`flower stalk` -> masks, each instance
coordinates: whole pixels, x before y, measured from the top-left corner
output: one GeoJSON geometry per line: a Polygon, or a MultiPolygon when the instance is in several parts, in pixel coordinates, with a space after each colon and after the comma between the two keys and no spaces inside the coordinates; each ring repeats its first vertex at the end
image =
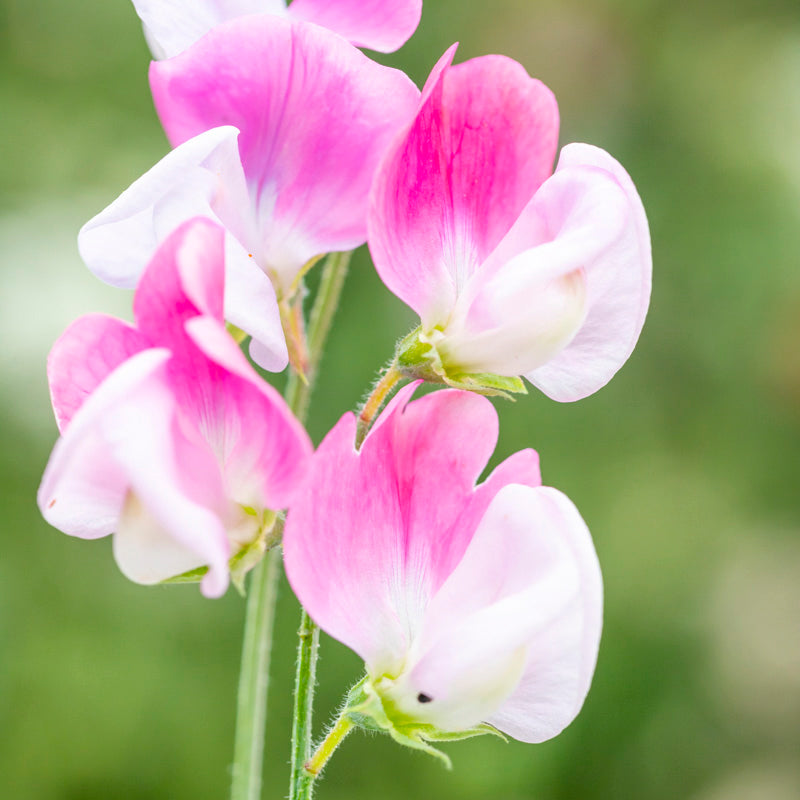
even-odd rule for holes
{"type": "Polygon", "coordinates": [[[399,369],[395,359],[387,368],[375,385],[367,398],[362,405],[358,415],[358,422],[355,445],[357,449],[361,446],[375,417],[391,394],[406,375],[399,369]]]}
{"type": "MultiPolygon", "coordinates": [[[[251,577],[246,615],[242,662],[238,695],[231,800],[258,800],[260,796],[267,709],[267,693],[277,588],[280,575],[278,550],[274,548],[254,569],[251,577]]],[[[337,307],[348,269],[351,253],[334,253],[327,259],[310,317],[307,332],[307,360],[303,376],[293,369],[290,374],[284,395],[288,405],[300,422],[305,422],[312,389],[326,339],[337,307]]],[[[301,713],[309,725],[300,732],[310,752],[310,728],[318,632],[312,630],[308,643],[301,634],[300,647],[309,647],[311,652],[303,662],[304,675],[308,670],[308,679],[302,679],[310,688],[310,694],[303,694],[301,713]]],[[[314,625],[303,611],[300,631],[314,625]]],[[[283,529],[280,520],[276,526],[278,533],[283,529]]]]}

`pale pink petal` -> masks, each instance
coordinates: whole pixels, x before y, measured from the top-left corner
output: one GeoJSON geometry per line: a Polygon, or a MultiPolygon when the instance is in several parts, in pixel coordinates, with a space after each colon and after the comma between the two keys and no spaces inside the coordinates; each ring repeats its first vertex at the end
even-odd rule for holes
{"type": "Polygon", "coordinates": [[[176,550],[183,549],[189,562],[193,553],[197,566],[207,564],[210,570],[201,583],[202,592],[209,597],[218,597],[227,589],[230,546],[223,521],[229,508],[217,460],[210,446],[185,428],[178,416],[184,410],[170,388],[168,379],[140,383],[136,388],[135,397],[108,412],[103,418],[104,436],[113,458],[127,474],[130,492],[146,511],[145,522],[137,512],[124,514],[114,542],[115,559],[125,575],[140,583],[154,583],[174,575],[176,550]],[[171,538],[166,547],[150,548],[158,536],[171,538]]]}
{"type": "Polygon", "coordinates": [[[41,513],[49,523],[65,533],[82,538],[96,538],[114,532],[129,486],[128,476],[112,455],[105,436],[107,415],[121,404],[133,401],[139,386],[161,373],[169,354],[166,350],[150,349],[133,356],[111,373],[85,401],[72,419],[66,431],[56,444],[44,474],[37,498],[41,513]]]}
{"type": "Polygon", "coordinates": [[[233,20],[217,28],[189,50],[172,59],[151,64],[150,77],[155,104],[171,142],[176,146],[204,131],[221,125],[234,125],[240,130],[239,147],[260,236],[252,251],[258,263],[286,290],[298,271],[313,256],[332,251],[349,250],[366,241],[367,193],[380,157],[396,133],[411,118],[420,93],[403,73],[375,64],[340,37],[318,26],[261,15],[233,20]]]}
{"type": "Polygon", "coordinates": [[[393,476],[387,463],[368,476],[360,469],[359,456],[354,447],[356,423],[353,414],[346,414],[327,435],[312,458],[306,486],[289,510],[283,540],[284,560],[287,576],[295,593],[311,616],[327,633],[345,643],[369,663],[396,669],[402,665],[408,635],[394,608],[386,584],[385,565],[399,560],[398,532],[402,531],[402,516],[392,489],[393,476]]]}
{"type": "Polygon", "coordinates": [[[558,733],[574,717],[583,701],[596,657],[602,601],[599,572],[588,532],[573,506],[556,490],[511,485],[501,489],[489,506],[463,559],[428,607],[422,631],[409,656],[410,666],[392,692],[401,710],[445,729],[458,730],[486,720],[518,738],[540,741],[558,733]],[[527,729],[502,724],[508,709],[515,709],[516,686],[522,678],[537,681],[534,693],[528,685],[527,729]],[[420,693],[430,698],[426,704],[418,702],[420,693]]]}
{"type": "Polygon", "coordinates": [[[358,46],[382,52],[392,52],[400,48],[410,37],[419,25],[422,9],[422,0],[293,0],[288,10],[291,17],[309,21],[334,31],[358,46]]]}
{"type": "Polygon", "coordinates": [[[487,56],[448,68],[455,50],[451,48],[435,69],[423,93],[423,103],[405,136],[399,138],[382,164],[372,189],[369,223],[370,250],[383,282],[420,315],[426,329],[446,322],[455,300],[470,278],[511,227],[526,203],[551,172],[558,134],[558,114],[554,96],[542,83],[529,77],[520,64],[501,56],[487,56]]]}
{"type": "Polygon", "coordinates": [[[219,24],[234,17],[262,12],[285,13],[286,7],[284,0],[133,0],[133,4],[145,27],[148,40],[157,57],[170,57],[182,51],[219,24]]]}
{"type": "MultiPolygon", "coordinates": [[[[468,372],[488,372],[504,375],[527,374],[558,356],[579,333],[594,302],[588,274],[625,233],[630,215],[628,198],[607,172],[585,169],[562,169],[544,183],[504,239],[470,281],[450,319],[439,350],[445,362],[468,372]]],[[[620,331],[612,325],[603,332],[607,342],[619,341],[620,331]]],[[[589,385],[592,375],[580,375],[589,385]]]]}
{"type": "Polygon", "coordinates": [[[596,663],[602,624],[602,577],[590,533],[576,508],[566,496],[551,487],[538,490],[538,505],[554,531],[560,531],[571,552],[571,559],[578,572],[578,593],[562,616],[537,634],[529,643],[525,672],[515,692],[487,721],[517,739],[529,742],[539,742],[556,735],[571,722],[580,710],[590,686],[596,663]]]}
{"type": "Polygon", "coordinates": [[[133,355],[150,346],[149,341],[130,325],[120,320],[101,314],[90,314],[77,319],[56,341],[48,356],[47,372],[52,404],[59,430],[62,434],[72,418],[87,398],[112,371],[133,355]]]}
{"type": "Polygon", "coordinates": [[[312,616],[326,631],[358,652],[372,669],[394,666],[412,639],[430,595],[436,591],[463,554],[472,532],[458,522],[474,493],[474,485],[497,440],[497,415],[489,401],[475,394],[448,390],[434,393],[408,404],[414,384],[402,390],[381,416],[358,453],[353,448],[354,418],[347,414],[321,444],[313,459],[307,487],[289,511],[284,541],[287,572],[294,589],[312,616]]]}
{"type": "MultiPolygon", "coordinates": [[[[652,262],[648,224],[641,201],[630,178],[620,165],[602,149],[582,144],[572,144],[563,149],[554,180],[562,175],[566,181],[581,182],[587,174],[612,186],[607,192],[609,203],[615,194],[622,194],[626,201],[624,223],[613,241],[583,264],[586,283],[586,318],[580,330],[568,346],[553,359],[526,375],[531,382],[555,400],[570,401],[584,397],[605,385],[629,357],[639,337],[648,308],[651,288],[652,262]]],[[[581,226],[588,232],[595,224],[587,219],[581,226]]]]}
{"type": "MultiPolygon", "coordinates": [[[[225,196],[239,194],[230,187],[238,185],[236,171],[238,163],[239,181],[243,187],[237,147],[238,130],[230,127],[221,127],[197,137],[171,152],[147,173],[135,182],[107,208],[83,226],[78,237],[78,245],[82,258],[92,272],[107,283],[125,288],[134,288],[158,246],[179,224],[197,215],[215,217],[212,207],[225,184],[225,196]]],[[[242,187],[242,194],[246,202],[246,193],[242,187]]]]}

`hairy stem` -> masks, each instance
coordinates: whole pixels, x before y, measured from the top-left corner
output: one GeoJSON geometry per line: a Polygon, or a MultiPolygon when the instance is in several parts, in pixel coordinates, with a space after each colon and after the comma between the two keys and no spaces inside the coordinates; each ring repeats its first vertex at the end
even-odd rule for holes
{"type": "Polygon", "coordinates": [[[298,634],[297,665],[295,682],[290,791],[290,800],[298,800],[302,797],[310,797],[311,788],[304,768],[311,755],[313,698],[316,680],[316,668],[318,656],[319,629],[303,609],[298,634]]]}
{"type": "MultiPolygon", "coordinates": [[[[272,638],[280,561],[278,549],[274,547],[253,570],[250,576],[241,669],[238,695],[231,800],[260,800],[263,768],[263,755],[267,710],[267,696],[272,638]]],[[[309,320],[306,343],[305,374],[301,375],[295,370],[291,371],[284,395],[288,405],[301,422],[305,422],[311,393],[325,343],[339,300],[349,265],[350,253],[333,253],[327,260],[309,320]]],[[[314,677],[311,673],[311,693],[306,699],[310,721],[314,677]]],[[[317,635],[313,637],[313,659],[315,663],[317,635]]]]}
{"type": "Polygon", "coordinates": [[[296,796],[297,800],[311,800],[314,784],[335,750],[353,728],[355,724],[347,717],[343,715],[338,718],[314,753],[305,763],[298,777],[297,792],[296,796]]]}
{"type": "Polygon", "coordinates": [[[382,376],[376,383],[369,395],[362,405],[358,415],[358,422],[355,445],[357,449],[361,446],[375,417],[384,403],[404,377],[403,373],[398,369],[396,362],[392,362],[386,369],[382,376]]]}

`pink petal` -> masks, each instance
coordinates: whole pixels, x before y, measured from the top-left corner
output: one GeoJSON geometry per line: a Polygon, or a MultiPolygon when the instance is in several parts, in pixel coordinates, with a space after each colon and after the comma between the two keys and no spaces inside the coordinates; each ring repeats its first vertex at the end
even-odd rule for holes
{"type": "Polygon", "coordinates": [[[258,223],[259,243],[253,252],[259,265],[277,276],[284,291],[301,267],[312,257],[326,252],[351,249],[366,241],[366,198],[375,169],[393,136],[412,116],[419,94],[405,75],[372,62],[338,36],[313,25],[264,16],[236,19],[215,29],[189,50],[172,59],[151,65],[150,80],[157,109],[172,144],[177,145],[206,130],[221,125],[234,125],[240,129],[239,148],[258,223]]]}
{"type": "Polygon", "coordinates": [[[166,350],[150,349],[133,356],[112,372],[83,403],[54,449],[44,474],[37,498],[41,513],[50,524],[68,534],[82,538],[95,538],[113,533],[128,490],[129,480],[123,469],[113,457],[106,439],[106,416],[122,404],[135,401],[138,387],[160,374],[169,355],[166,350]]]}
{"type": "Polygon", "coordinates": [[[133,355],[150,346],[149,341],[130,325],[120,320],[101,314],[90,314],[78,319],[59,337],[50,352],[47,363],[47,371],[52,403],[59,431],[63,433],[72,418],[87,398],[113,370],[133,355]]]}
{"type": "Polygon", "coordinates": [[[313,449],[308,435],[278,392],[257,375],[223,327],[208,317],[197,317],[186,322],[186,333],[204,355],[200,358],[171,364],[172,385],[184,415],[192,420],[210,444],[222,466],[228,495],[239,505],[277,510],[287,507],[304,478],[313,449]]]}
{"type": "Polygon", "coordinates": [[[207,219],[197,218],[182,224],[159,248],[141,278],[134,300],[134,314],[140,331],[154,344],[167,347],[182,358],[191,358],[196,348],[187,338],[184,327],[187,320],[200,316],[209,316],[221,323],[223,316],[224,276],[224,231],[219,225],[207,219]]]}
{"type": "Polygon", "coordinates": [[[558,110],[552,93],[540,82],[530,78],[520,64],[501,56],[487,56],[448,68],[455,50],[451,48],[434,70],[424,90],[422,106],[407,133],[396,141],[380,168],[372,190],[369,224],[370,249],[382,281],[420,315],[426,329],[444,323],[465,283],[511,227],[528,200],[551,172],[558,134],[558,110]]]}
{"type": "Polygon", "coordinates": [[[294,0],[289,8],[289,15],[296,19],[303,19],[334,31],[358,46],[386,53],[399,49],[410,37],[419,25],[422,9],[422,0],[294,0]]]}
{"type": "MultiPolygon", "coordinates": [[[[611,156],[598,148],[582,144],[572,144],[563,149],[555,177],[579,182],[588,174],[609,184],[608,197],[614,192],[622,193],[626,200],[626,216],[614,241],[583,264],[587,287],[587,312],[585,322],[571,343],[551,361],[526,375],[531,382],[555,400],[570,401],[584,397],[605,385],[629,357],[639,337],[648,308],[651,288],[652,262],[648,224],[641,201],[629,176],[611,156]]],[[[591,224],[587,219],[583,224],[587,230],[591,224]]]]}
{"type": "Polygon", "coordinates": [[[323,441],[313,459],[307,487],[290,509],[284,540],[287,574],[301,602],[324,629],[359,653],[373,670],[396,667],[417,628],[428,597],[438,588],[462,556],[472,532],[457,523],[474,492],[474,485],[496,442],[497,416],[489,400],[467,392],[439,391],[406,405],[415,385],[404,388],[381,416],[357,454],[353,446],[355,420],[347,414],[323,441]]]}

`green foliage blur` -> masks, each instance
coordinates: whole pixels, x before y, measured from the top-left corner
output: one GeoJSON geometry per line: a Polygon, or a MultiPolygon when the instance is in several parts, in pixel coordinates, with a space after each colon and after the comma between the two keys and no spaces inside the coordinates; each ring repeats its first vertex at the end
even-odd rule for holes
{"type": "MultiPolygon", "coordinates": [[[[800,7],[795,0],[711,0],[685,4],[664,0],[426,0],[421,28],[403,51],[380,60],[404,68],[420,85],[444,48],[459,39],[458,61],[493,51],[513,56],[556,91],[562,115],[562,142],[587,141],[610,150],[634,177],[651,221],[655,270],[651,312],[635,355],[606,389],[578,404],[560,405],[534,393],[514,404],[499,402],[501,436],[496,461],[527,445],[540,450],[545,480],[571,495],[592,529],[606,580],[605,630],[594,685],[579,719],[558,738],[537,747],[483,738],[449,746],[454,772],[387,739],[354,734],[337,753],[318,789],[319,800],[429,798],[528,800],[793,800],[800,796],[800,506],[797,489],[800,446],[800,7]]],[[[43,523],[35,506],[35,490],[56,435],[44,375],[46,352],[60,331],[81,312],[100,311],[130,317],[130,295],[99,284],[81,264],[74,242],[78,228],[168,151],[147,90],[148,53],[130,0],[0,0],[0,709],[0,797],[18,800],[176,800],[227,797],[244,602],[233,590],[221,601],[205,601],[194,587],[143,588],[125,581],[114,565],[109,542],[69,539],[43,523]]],[[[381,286],[363,249],[356,256],[313,402],[310,430],[316,441],[361,394],[413,321],[407,309],[381,286]]],[[[286,797],[296,603],[285,584],[280,598],[265,769],[265,800],[286,797]]],[[[356,656],[323,636],[317,716],[319,730],[360,670],[356,656]]]]}

